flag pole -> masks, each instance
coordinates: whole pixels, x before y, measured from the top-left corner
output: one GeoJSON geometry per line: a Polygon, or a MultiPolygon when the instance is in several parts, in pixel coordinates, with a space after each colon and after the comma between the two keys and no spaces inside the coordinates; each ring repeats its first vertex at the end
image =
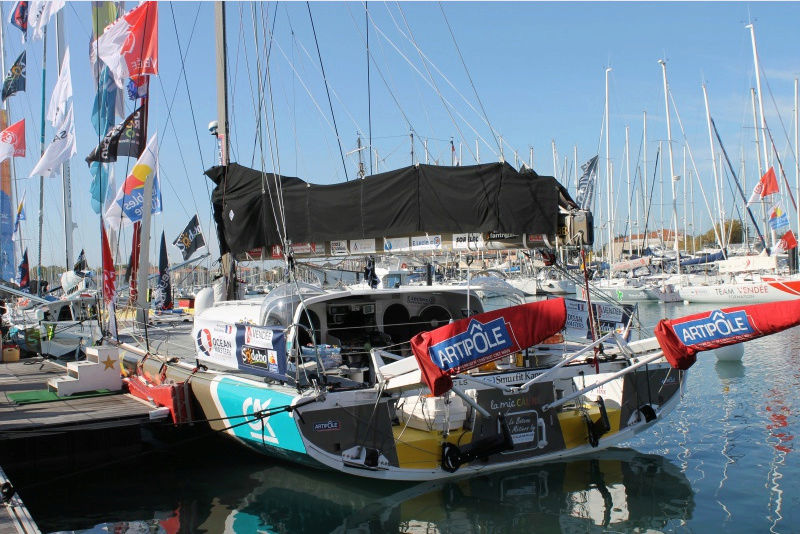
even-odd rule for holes
{"type": "MultiPolygon", "coordinates": [[[[65,265],[67,270],[71,269],[73,254],[73,232],[75,225],[72,216],[70,165],[68,157],[62,164],[63,204],[64,214],[65,244],[65,265]]],[[[56,21],[57,43],[56,43],[58,62],[58,70],[59,76],[64,66],[65,49],[66,49],[64,38],[64,21],[63,8],[56,13],[56,21]]]]}
{"type": "MultiPolygon", "coordinates": [[[[41,296],[42,292],[41,282],[43,277],[42,262],[43,215],[44,209],[44,175],[40,174],[39,186],[40,186],[39,208],[38,219],[38,245],[37,290],[37,295],[41,296]]],[[[46,25],[42,28],[43,34],[42,75],[41,123],[40,134],[40,157],[45,153],[45,103],[46,97],[45,93],[46,89],[46,56],[47,30],[46,25]]]]}

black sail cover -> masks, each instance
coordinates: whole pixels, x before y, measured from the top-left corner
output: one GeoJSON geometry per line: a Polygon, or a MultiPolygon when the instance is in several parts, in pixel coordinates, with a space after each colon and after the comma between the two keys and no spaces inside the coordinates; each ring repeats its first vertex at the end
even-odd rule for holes
{"type": "Polygon", "coordinates": [[[239,254],[253,249],[280,244],[278,206],[281,201],[285,211],[286,237],[293,243],[403,236],[421,233],[459,233],[556,234],[559,209],[559,197],[573,203],[565,189],[552,177],[542,177],[531,171],[519,172],[506,162],[459,167],[421,165],[411,166],[351,181],[328,185],[312,184],[297,178],[266,173],[233,163],[227,166],[215,166],[204,173],[217,184],[211,196],[221,253],[239,254]],[[282,192],[276,192],[276,178],[282,192]]]}

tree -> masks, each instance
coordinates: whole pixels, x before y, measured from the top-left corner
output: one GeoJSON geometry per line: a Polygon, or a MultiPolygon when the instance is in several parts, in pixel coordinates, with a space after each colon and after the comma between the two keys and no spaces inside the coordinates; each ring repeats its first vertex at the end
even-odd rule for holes
{"type": "MultiPolygon", "coordinates": [[[[724,224],[726,239],[729,243],[742,243],[744,237],[742,225],[740,220],[735,219],[733,220],[726,220],[724,224]]],[[[713,227],[712,228],[700,236],[700,240],[701,246],[705,246],[709,245],[714,246],[720,246],[715,235],[713,227]]]]}

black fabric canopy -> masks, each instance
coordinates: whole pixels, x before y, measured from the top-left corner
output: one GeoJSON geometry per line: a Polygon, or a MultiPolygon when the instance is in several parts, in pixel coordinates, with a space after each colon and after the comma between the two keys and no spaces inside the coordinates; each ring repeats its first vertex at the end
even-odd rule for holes
{"type": "Polygon", "coordinates": [[[281,244],[278,229],[278,195],[275,181],[279,181],[286,218],[286,235],[293,243],[403,236],[422,233],[521,233],[555,235],[558,222],[559,202],[574,205],[565,189],[552,177],[542,177],[531,171],[518,172],[506,162],[460,167],[416,165],[347,182],[328,185],[311,184],[297,178],[264,173],[235,164],[210,168],[205,174],[216,183],[212,199],[221,253],[230,252],[237,254],[260,247],[281,244]]]}

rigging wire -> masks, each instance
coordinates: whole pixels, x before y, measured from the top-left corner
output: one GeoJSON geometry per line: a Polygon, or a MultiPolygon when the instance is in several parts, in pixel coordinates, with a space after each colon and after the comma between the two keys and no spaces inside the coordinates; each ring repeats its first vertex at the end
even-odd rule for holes
{"type": "MultiPolygon", "coordinates": [[[[466,139],[462,131],[451,111],[450,107],[440,90],[433,76],[423,53],[415,39],[404,12],[397,1],[396,3],[397,7],[403,19],[405,25],[408,31],[408,35],[411,42],[414,46],[420,57],[430,80],[433,84],[434,88],[458,133],[461,139],[466,139]]],[[[471,145],[467,144],[468,150],[475,160],[477,156],[473,151],[471,145]]],[[[466,124],[472,128],[469,124],[463,117],[459,115],[466,124]]],[[[477,135],[477,130],[472,129],[477,135]]]]}
{"type": "MultiPolygon", "coordinates": [[[[186,52],[182,47],[171,2],[170,8],[175,35],[178,48],[178,55],[181,65],[181,69],[178,75],[179,80],[175,87],[168,109],[162,138],[166,137],[167,124],[171,125],[175,136],[176,144],[185,174],[186,181],[191,197],[195,212],[200,213],[188,174],[188,169],[174,121],[172,117],[172,110],[175,103],[181,76],[184,78],[186,92],[191,113],[200,160],[203,170],[205,166],[202,160],[202,152],[196,126],[196,119],[187,80],[185,65],[186,54],[192,42],[197,26],[197,21],[199,14],[199,6],[195,13],[195,17],[186,47],[186,52]]],[[[167,101],[163,79],[159,76],[159,85],[164,96],[167,101]]],[[[182,202],[180,194],[175,191],[176,197],[182,208],[188,213],[182,202]]],[[[204,180],[209,201],[211,197],[208,180],[204,180]]],[[[170,182],[170,186],[174,192],[174,187],[170,182]]],[[[162,168],[159,174],[163,174],[162,168]]]]}
{"type": "MultiPolygon", "coordinates": [[[[273,154],[273,163],[275,171],[273,176],[279,207],[279,212],[283,234],[284,250],[288,252],[287,240],[286,215],[284,205],[283,192],[280,181],[281,173],[280,154],[278,148],[278,140],[276,118],[274,103],[271,73],[270,54],[266,53],[267,62],[265,66],[267,81],[267,87],[269,91],[269,99],[271,114],[272,131],[268,130],[268,137],[270,141],[271,154],[273,154]]],[[[271,30],[269,33],[270,52],[271,46],[274,41],[274,34],[271,30]]],[[[262,25],[265,30],[268,26],[265,20],[262,25]]],[[[274,18],[277,19],[277,3],[274,18]]],[[[288,263],[289,255],[285,254],[288,268],[288,263]]],[[[266,47],[266,34],[264,39],[266,47]]]]}
{"type": "MultiPolygon", "coordinates": [[[[699,176],[700,174],[697,169],[691,148],[688,142],[688,140],[680,115],[671,90],[668,91],[668,92],[672,105],[674,111],[687,149],[693,169],[696,175],[699,176]]],[[[720,243],[722,242],[714,224],[714,220],[713,213],[710,207],[706,196],[705,189],[702,184],[702,181],[698,180],[697,182],[700,188],[702,196],[714,229],[715,235],[720,243]]]]}
{"type": "Polygon", "coordinates": [[[316,32],[309,2],[306,1],[310,21],[319,59],[320,67],[322,72],[331,113],[331,115],[339,146],[341,160],[345,173],[345,177],[349,182],[349,178],[345,162],[343,148],[342,150],[341,142],[336,125],[335,115],[333,110],[327,78],[325,75],[323,62],[316,32]]]}
{"type": "MultiPolygon", "coordinates": [[[[268,127],[267,134],[269,145],[269,153],[275,171],[272,175],[275,186],[277,199],[273,197],[272,190],[267,183],[266,188],[266,192],[269,199],[272,215],[285,249],[285,216],[283,218],[282,193],[276,173],[280,173],[279,161],[275,157],[273,150],[272,135],[268,127]]],[[[264,89],[262,80],[260,55],[256,52],[256,77],[258,81],[256,98],[258,102],[256,109],[258,117],[257,124],[257,137],[259,141],[259,147],[261,174],[262,200],[265,196],[265,184],[268,178],[268,174],[265,170],[266,162],[264,151],[262,131],[264,127],[262,120],[262,113],[265,114],[263,103],[264,95],[264,89]]],[[[259,37],[257,12],[255,3],[250,3],[252,27],[257,52],[261,48],[259,37]]],[[[269,64],[264,67],[269,77],[269,64]]],[[[266,234],[266,221],[265,218],[263,230],[266,234]]],[[[258,8],[263,14],[263,9],[260,4],[258,8]]],[[[264,46],[266,47],[266,36],[264,36],[264,46]]]]}
{"type": "MultiPolygon", "coordinates": [[[[381,78],[397,108],[403,117],[411,132],[414,133],[417,138],[422,138],[414,127],[410,119],[401,105],[396,93],[392,88],[386,77],[381,69],[374,56],[370,53],[370,58],[372,61],[374,66],[381,78]]],[[[397,48],[375,24],[371,17],[372,24],[384,37],[388,41],[397,49],[397,48]]],[[[358,25],[355,25],[356,29],[363,41],[364,37],[361,33],[358,25]]],[[[352,19],[353,17],[352,13],[347,9],[352,19]]],[[[397,51],[402,55],[402,52],[397,51]]]]}
{"type": "MultiPolygon", "coordinates": [[[[395,50],[423,80],[426,84],[434,90],[446,104],[445,108],[449,111],[452,108],[459,117],[497,158],[501,159],[501,153],[495,152],[492,146],[471,124],[457,109],[447,98],[443,96],[436,86],[428,79],[400,49],[376,24],[371,17],[372,24],[378,32],[395,50]]],[[[399,33],[411,42],[416,48],[416,45],[400,28],[393,15],[387,5],[387,10],[399,33]]],[[[449,81],[433,63],[428,60],[424,53],[417,46],[417,51],[424,59],[431,63],[440,75],[453,87],[449,81]]],[[[470,151],[477,162],[477,156],[470,151]]],[[[472,107],[468,100],[467,105],[472,107]]],[[[516,152],[510,144],[510,148],[516,152]]],[[[426,65],[427,70],[427,63],[423,61],[426,65]]],[[[463,95],[460,96],[464,99],[463,95]]]]}
{"type": "Polygon", "coordinates": [[[500,148],[500,144],[495,131],[489,120],[488,115],[478,93],[472,78],[466,64],[462,53],[458,44],[451,26],[444,10],[442,2],[439,0],[439,6],[455,47],[460,59],[465,72],[467,76],[483,115],[484,120],[489,127],[490,131],[494,137],[499,150],[500,148]]]}
{"type": "MultiPolygon", "coordinates": [[[[183,79],[193,124],[198,153],[200,158],[201,168],[205,169],[206,165],[203,159],[203,153],[200,142],[197,125],[197,121],[194,108],[185,67],[185,54],[181,52],[181,44],[172,2],[169,2],[172,21],[179,53],[178,55],[181,63],[181,72],[183,79]]],[[[196,29],[200,9],[200,5],[198,5],[195,15],[191,33],[187,45],[187,51],[193,38],[196,29]]],[[[211,192],[208,184],[208,180],[204,180],[208,198],[210,203],[211,197],[211,192]]],[[[189,191],[192,191],[192,198],[195,206],[195,210],[199,213],[191,186],[189,191]]]]}

